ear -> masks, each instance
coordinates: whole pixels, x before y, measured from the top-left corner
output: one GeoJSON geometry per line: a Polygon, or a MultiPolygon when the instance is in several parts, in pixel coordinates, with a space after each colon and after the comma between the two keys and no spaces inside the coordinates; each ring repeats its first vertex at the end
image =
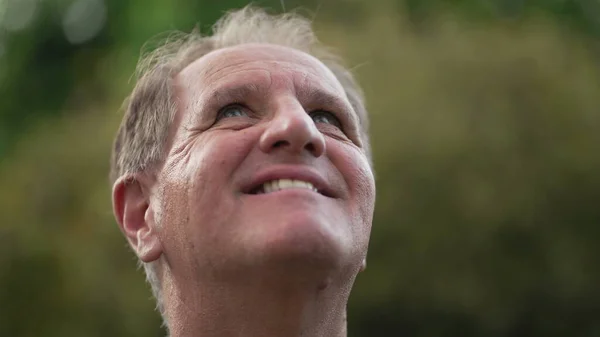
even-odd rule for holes
{"type": "Polygon", "coordinates": [[[362,261],[359,272],[364,272],[362,271],[366,270],[367,265],[366,258],[366,256],[362,261]]]}
{"type": "Polygon", "coordinates": [[[156,232],[152,209],[150,208],[149,197],[145,191],[150,190],[144,187],[139,176],[123,176],[116,181],[113,187],[112,198],[114,215],[121,230],[138,257],[144,262],[151,262],[158,259],[162,253],[162,245],[156,232]]]}

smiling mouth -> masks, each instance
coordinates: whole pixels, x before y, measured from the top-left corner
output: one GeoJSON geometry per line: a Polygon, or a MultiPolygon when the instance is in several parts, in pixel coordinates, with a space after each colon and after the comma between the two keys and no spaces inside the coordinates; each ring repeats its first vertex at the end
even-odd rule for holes
{"type": "Polygon", "coordinates": [[[308,190],[322,194],[312,183],[300,180],[288,179],[278,179],[274,180],[268,181],[253,189],[249,194],[265,194],[284,190],[291,189],[303,189],[308,190]]]}

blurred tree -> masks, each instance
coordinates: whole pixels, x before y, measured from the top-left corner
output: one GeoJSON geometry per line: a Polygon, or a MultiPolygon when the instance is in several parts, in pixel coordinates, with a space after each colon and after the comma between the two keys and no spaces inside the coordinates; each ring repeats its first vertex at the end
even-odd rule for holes
{"type": "Polygon", "coordinates": [[[488,22],[492,21],[519,20],[526,20],[532,16],[542,16],[555,18],[563,27],[570,27],[586,34],[596,37],[600,36],[600,5],[597,1],[591,0],[537,0],[531,1],[515,0],[400,0],[395,0],[401,13],[408,13],[416,25],[441,11],[450,11],[460,14],[464,19],[488,22]]]}

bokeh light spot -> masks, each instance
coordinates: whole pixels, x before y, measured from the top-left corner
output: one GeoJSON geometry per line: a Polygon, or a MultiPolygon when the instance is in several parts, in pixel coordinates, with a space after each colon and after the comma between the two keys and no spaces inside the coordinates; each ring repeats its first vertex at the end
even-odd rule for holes
{"type": "Polygon", "coordinates": [[[101,0],[77,0],[67,9],[64,15],[62,24],[65,36],[70,43],[75,44],[80,44],[90,40],[97,36],[106,23],[106,8],[104,2],[101,0]]]}
{"type": "Polygon", "coordinates": [[[4,1],[0,1],[0,25],[8,31],[19,31],[27,28],[34,18],[36,12],[37,0],[6,0],[4,1]]]}

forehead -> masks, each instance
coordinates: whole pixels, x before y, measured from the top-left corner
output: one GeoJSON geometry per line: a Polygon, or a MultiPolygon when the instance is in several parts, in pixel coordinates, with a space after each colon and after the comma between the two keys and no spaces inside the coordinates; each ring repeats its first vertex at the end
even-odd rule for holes
{"type": "Polygon", "coordinates": [[[252,81],[253,77],[243,76],[246,71],[265,71],[271,76],[277,73],[284,73],[288,75],[310,80],[315,84],[322,85],[333,91],[341,94],[345,91],[333,73],[321,61],[309,54],[289,47],[267,44],[242,44],[213,51],[194,61],[180,72],[178,76],[178,81],[188,87],[198,85],[203,87],[215,85],[222,80],[232,76],[244,81],[252,81]]]}

